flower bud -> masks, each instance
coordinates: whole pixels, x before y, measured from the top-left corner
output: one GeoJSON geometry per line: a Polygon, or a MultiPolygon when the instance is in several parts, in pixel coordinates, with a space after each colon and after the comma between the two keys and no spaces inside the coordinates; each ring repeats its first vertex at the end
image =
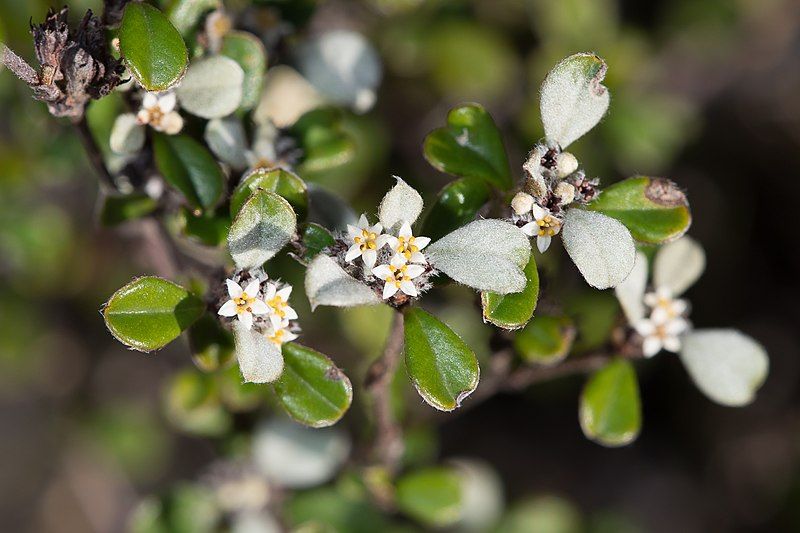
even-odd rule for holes
{"type": "Polygon", "coordinates": [[[558,197],[562,205],[567,205],[572,203],[575,197],[575,188],[572,184],[562,181],[557,184],[554,190],[554,194],[558,197]]]}
{"type": "Polygon", "coordinates": [[[562,179],[570,175],[578,169],[578,162],[575,156],[568,152],[562,152],[557,157],[557,162],[556,167],[558,178],[562,179]]]}
{"type": "Polygon", "coordinates": [[[533,205],[534,201],[532,196],[524,192],[518,192],[512,200],[511,204],[512,208],[517,215],[522,215],[530,211],[533,205]]]}

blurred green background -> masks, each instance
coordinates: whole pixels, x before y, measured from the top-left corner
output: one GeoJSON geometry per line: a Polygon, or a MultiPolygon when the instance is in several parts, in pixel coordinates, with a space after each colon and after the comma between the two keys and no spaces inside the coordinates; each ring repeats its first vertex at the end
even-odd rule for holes
{"type": "MultiPolygon", "coordinates": [[[[343,27],[369,37],[383,60],[384,74],[375,109],[364,115],[348,114],[345,125],[358,141],[358,158],[345,168],[318,179],[348,197],[357,208],[370,209],[389,186],[391,173],[401,175],[430,199],[449,180],[424,162],[420,145],[426,133],[443,122],[448,107],[467,100],[485,104],[502,130],[513,166],[518,169],[528,149],[541,137],[537,89],[545,73],[558,59],[577,51],[594,50],[609,63],[610,114],[592,133],[571,147],[585,167],[607,184],[635,173],[668,176],[688,191],[695,219],[690,233],[704,244],[710,261],[705,275],[689,294],[696,326],[735,326],[763,341],[771,357],[771,374],[756,403],[739,411],[712,405],[693,388],[675,357],[665,354],[640,367],[645,424],[637,443],[620,450],[607,450],[585,440],[577,423],[576,407],[582,379],[572,378],[534,387],[522,396],[499,396],[462,415],[435,416],[436,428],[422,430],[422,457],[477,456],[500,473],[508,500],[539,517],[514,531],[800,531],[800,307],[798,239],[790,213],[800,194],[800,3],[793,0],[655,0],[648,2],[601,0],[332,0],[319,3],[293,39],[343,27]]],[[[143,494],[162,493],[179,481],[194,482],[213,460],[234,456],[260,415],[249,412],[261,393],[238,385],[236,373],[212,383],[199,383],[185,345],[178,343],[152,356],[127,351],[106,332],[98,309],[111,293],[134,276],[153,272],[138,232],[102,229],[96,222],[97,181],[69,123],[53,119],[12,74],[0,70],[0,462],[0,531],[119,531],[143,494]],[[180,395],[199,394],[196,387],[212,387],[220,402],[190,409],[180,395]]],[[[319,311],[312,320],[306,305],[299,305],[308,343],[333,356],[345,368],[363,368],[383,344],[380,328],[371,336],[361,335],[362,312],[319,311]]],[[[50,4],[37,0],[0,0],[0,39],[28,59],[33,57],[27,22],[41,20],[50,4]]],[[[489,334],[467,296],[458,292],[441,313],[480,352],[487,353],[489,334]]],[[[354,437],[360,435],[363,415],[351,412],[342,424],[354,437]]],[[[98,2],[70,2],[73,18],[98,2]]]]}

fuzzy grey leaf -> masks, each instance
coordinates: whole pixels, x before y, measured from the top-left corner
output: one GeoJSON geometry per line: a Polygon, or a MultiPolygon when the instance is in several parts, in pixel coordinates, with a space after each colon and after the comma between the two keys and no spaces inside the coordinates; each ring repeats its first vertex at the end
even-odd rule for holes
{"type": "Polygon", "coordinates": [[[619,221],[599,213],[574,208],[567,211],[562,233],[562,241],[567,252],[586,280],[590,285],[599,289],[605,289],[617,286],[627,277],[633,268],[635,260],[635,244],[627,228],[619,221]]]}
{"type": "Polygon", "coordinates": [[[381,300],[372,289],[365,284],[357,280],[344,271],[334,259],[323,254],[319,254],[311,261],[306,272],[305,285],[306,293],[313,309],[320,305],[324,305],[340,307],[347,307],[379,304],[381,300]]]}
{"type": "Polygon", "coordinates": [[[380,203],[379,214],[379,219],[381,223],[387,231],[397,229],[404,221],[413,224],[419,216],[423,208],[423,200],[419,193],[400,178],[395,176],[397,183],[384,197],[380,203]]]}

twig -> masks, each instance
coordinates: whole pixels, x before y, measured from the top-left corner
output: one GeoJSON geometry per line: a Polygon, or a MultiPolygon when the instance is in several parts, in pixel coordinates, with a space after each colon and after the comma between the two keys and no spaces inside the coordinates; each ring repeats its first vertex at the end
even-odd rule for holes
{"type": "Polygon", "coordinates": [[[105,164],[102,153],[99,148],[90,130],[84,114],[78,119],[72,122],[77,132],[92,165],[97,173],[101,188],[106,192],[118,192],[119,190],[111,174],[105,164]]]}
{"type": "Polygon", "coordinates": [[[373,406],[376,428],[376,436],[373,449],[373,453],[378,460],[389,472],[393,473],[397,470],[403,452],[402,429],[395,419],[392,412],[391,399],[391,383],[400,360],[403,344],[403,313],[395,312],[391,330],[387,339],[383,354],[368,370],[365,386],[373,394],[373,406]]]}

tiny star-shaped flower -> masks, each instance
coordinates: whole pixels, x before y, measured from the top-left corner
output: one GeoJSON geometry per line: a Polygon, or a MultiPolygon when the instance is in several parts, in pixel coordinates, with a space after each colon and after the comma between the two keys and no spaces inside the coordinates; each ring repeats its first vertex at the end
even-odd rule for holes
{"type": "Polygon", "coordinates": [[[177,101],[176,96],[174,92],[167,92],[161,93],[147,92],[144,96],[142,102],[142,106],[137,115],[137,122],[143,125],[147,124],[157,131],[160,131],[170,135],[178,134],[183,127],[183,120],[181,116],[175,109],[177,101]]]}
{"type": "Polygon", "coordinates": [[[663,349],[675,353],[681,349],[681,342],[680,335],[689,329],[689,322],[682,318],[676,318],[660,323],[648,318],[643,318],[634,324],[634,328],[643,338],[642,350],[645,357],[651,357],[655,355],[663,349]]]}
{"type": "Polygon", "coordinates": [[[228,292],[230,299],[223,304],[217,313],[222,316],[229,317],[236,316],[241,323],[248,329],[252,328],[253,320],[253,315],[263,315],[268,313],[270,309],[264,301],[258,298],[261,283],[257,280],[253,280],[243,289],[239,284],[229,278],[226,282],[228,292]]]}
{"type": "Polygon", "coordinates": [[[365,215],[362,214],[357,226],[348,225],[348,235],[352,243],[345,256],[345,261],[350,262],[354,261],[356,258],[361,257],[364,264],[368,269],[372,269],[376,263],[377,257],[377,251],[387,243],[389,235],[382,234],[383,228],[380,223],[370,226],[365,215]]]}
{"type": "Polygon", "coordinates": [[[390,298],[400,291],[409,296],[416,297],[418,292],[414,283],[412,280],[418,277],[425,271],[425,267],[417,264],[409,264],[402,255],[397,254],[392,257],[390,264],[386,265],[380,265],[372,269],[373,275],[385,281],[382,296],[384,300],[390,298]]]}
{"type": "Polygon", "coordinates": [[[279,346],[287,342],[295,340],[298,336],[298,335],[288,330],[285,326],[288,326],[288,320],[283,327],[273,329],[272,333],[267,335],[268,340],[279,346]]]}
{"type": "Polygon", "coordinates": [[[645,304],[652,308],[651,318],[654,322],[661,323],[680,317],[685,314],[688,308],[688,304],[686,300],[673,298],[672,292],[667,287],[660,287],[654,292],[648,293],[644,295],[644,300],[645,304]]]}
{"type": "Polygon", "coordinates": [[[521,227],[524,233],[530,237],[536,236],[537,240],[537,247],[542,254],[548,249],[551,243],[552,237],[559,233],[561,228],[561,221],[550,213],[550,211],[542,207],[537,204],[533,204],[531,211],[535,220],[521,227]]]}
{"type": "Polygon", "coordinates": [[[402,255],[407,262],[424,264],[428,262],[425,257],[421,252],[430,242],[431,238],[420,236],[413,236],[411,227],[408,222],[404,222],[401,227],[398,233],[398,237],[388,236],[387,241],[389,245],[396,254],[402,255]]]}
{"type": "Polygon", "coordinates": [[[296,311],[287,303],[292,291],[292,286],[286,286],[278,290],[276,283],[268,283],[264,292],[264,301],[269,309],[268,313],[270,322],[274,330],[278,332],[288,320],[293,320],[298,318],[296,311]]]}

